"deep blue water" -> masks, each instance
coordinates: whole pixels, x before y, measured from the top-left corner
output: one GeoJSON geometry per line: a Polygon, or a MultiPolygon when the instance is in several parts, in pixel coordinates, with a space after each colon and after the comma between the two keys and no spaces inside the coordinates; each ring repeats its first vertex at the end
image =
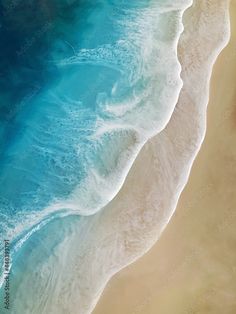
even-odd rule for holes
{"type": "MultiPolygon", "coordinates": [[[[58,66],[57,62],[72,56],[81,49],[95,48],[102,45],[115,43],[122,35],[121,31],[114,27],[114,14],[119,14],[120,6],[113,1],[55,1],[19,1],[10,7],[5,1],[1,1],[1,26],[0,30],[1,46],[0,56],[1,76],[0,87],[1,107],[1,136],[0,140],[1,152],[0,160],[1,164],[0,187],[1,213],[7,216],[6,220],[13,215],[34,210],[41,210],[55,199],[64,199],[76,187],[86,174],[89,161],[93,167],[97,158],[95,150],[100,148],[87,138],[94,132],[96,121],[102,110],[98,105],[97,100],[99,93],[110,95],[112,87],[120,75],[119,70],[100,65],[84,63],[64,67],[58,66]]],[[[2,228],[8,227],[6,223],[2,228]]]]}

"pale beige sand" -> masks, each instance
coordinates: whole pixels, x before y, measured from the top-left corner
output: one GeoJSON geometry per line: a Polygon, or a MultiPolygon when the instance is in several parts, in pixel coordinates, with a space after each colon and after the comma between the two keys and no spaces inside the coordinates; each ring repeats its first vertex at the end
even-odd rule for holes
{"type": "Polygon", "coordinates": [[[189,181],[180,199],[177,210],[174,216],[158,242],[145,256],[116,275],[107,286],[103,295],[93,313],[98,314],[130,314],[134,313],[151,314],[209,314],[236,314],[236,308],[236,150],[236,0],[231,1],[231,13],[232,33],[230,43],[217,60],[212,77],[210,102],[208,108],[208,125],[206,137],[199,154],[194,164],[189,181]]]}
{"type": "MultiPolygon", "coordinates": [[[[208,99],[209,75],[216,57],[227,42],[229,32],[228,23],[228,0],[194,0],[194,4],[186,14],[184,20],[185,30],[180,39],[179,46],[182,69],[183,87],[179,96],[179,101],[169,122],[165,129],[146,143],[134,163],[120,191],[112,202],[94,216],[81,217],[63,232],[63,240],[46,261],[24,275],[14,301],[18,313],[32,313],[31,309],[22,303],[21,292],[29,288],[29,282],[38,281],[33,294],[35,298],[31,303],[41,313],[91,313],[107,283],[114,274],[143,255],[157,240],[174,212],[179,195],[187,180],[190,168],[202,141],[205,129],[206,106],[208,99]],[[44,299],[36,297],[43,292],[44,299]]],[[[211,187],[216,183],[214,173],[210,173],[210,179],[208,183],[202,178],[199,184],[194,187],[185,203],[183,215],[178,214],[163,235],[157,250],[153,249],[153,259],[149,254],[135,266],[121,273],[111,286],[105,294],[108,301],[106,306],[99,305],[97,310],[99,314],[144,313],[184,313],[186,302],[202,305],[202,300],[208,299],[213,295],[215,300],[222,298],[233,298],[225,291],[215,292],[209,288],[226,284],[225,280],[230,280],[224,273],[217,277],[218,272],[224,259],[223,254],[217,260],[218,244],[233,245],[233,239],[225,243],[225,236],[221,238],[224,230],[232,219],[226,206],[230,195],[221,196],[211,187]],[[213,218],[217,216],[217,208],[200,205],[201,199],[212,194],[219,206],[221,197],[224,201],[223,206],[218,209],[225,218],[218,227],[213,218]],[[214,228],[219,229],[219,239],[214,234],[214,228]],[[208,240],[212,246],[206,245],[208,240]]],[[[229,126],[230,110],[222,105],[228,101],[223,93],[213,108],[221,106],[223,114],[219,114],[219,120],[215,120],[215,130],[225,123],[229,126]]],[[[213,149],[208,151],[211,167],[215,159],[213,149]]],[[[214,167],[197,171],[205,175],[214,167]]],[[[221,73],[232,68],[231,60],[221,73]]],[[[223,138],[220,131],[216,142],[223,138]]],[[[218,86],[217,92],[225,90],[218,86]]],[[[219,159],[221,146],[217,155],[219,159]]],[[[229,253],[226,260],[230,260],[229,253]]],[[[223,147],[226,154],[228,150],[223,147]]],[[[221,84],[225,85],[225,79],[221,84]]],[[[226,313],[220,309],[220,313],[226,313]]]]}

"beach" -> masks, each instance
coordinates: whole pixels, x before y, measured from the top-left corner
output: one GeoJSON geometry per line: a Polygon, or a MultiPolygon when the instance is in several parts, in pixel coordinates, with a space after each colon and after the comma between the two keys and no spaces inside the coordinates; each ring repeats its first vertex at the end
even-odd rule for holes
{"type": "Polygon", "coordinates": [[[213,70],[210,87],[210,98],[207,114],[207,129],[206,136],[199,153],[194,163],[189,180],[181,196],[175,213],[159,240],[151,250],[138,261],[119,272],[108,284],[93,314],[119,313],[166,314],[184,314],[197,313],[232,314],[236,312],[236,256],[235,249],[236,198],[235,194],[236,178],[235,164],[236,160],[236,124],[235,120],[236,104],[235,84],[236,76],[236,2],[231,0],[231,39],[229,44],[219,56],[213,70]]]}
{"type": "MultiPolygon", "coordinates": [[[[235,200],[234,189],[236,179],[234,165],[236,159],[235,146],[235,25],[232,25],[232,39],[228,47],[221,53],[230,40],[229,0],[165,0],[126,2],[102,0],[88,6],[84,1],[74,12],[74,1],[68,8],[74,16],[61,39],[60,30],[37,42],[43,50],[52,35],[56,36],[50,51],[56,66],[52,68],[42,58],[42,63],[53,76],[56,67],[62,78],[48,90],[34,91],[32,102],[36,110],[19,109],[19,115],[9,117],[15,121],[5,124],[6,135],[15,124],[17,134],[20,120],[22,133],[15,137],[13,143],[6,142],[6,157],[1,195],[4,221],[0,226],[4,231],[3,235],[12,245],[10,313],[105,314],[146,314],[235,313],[235,260],[234,245],[235,200]],[[80,39],[76,33],[83,24],[84,28],[80,39]]],[[[54,26],[59,30],[68,24],[68,11],[59,6],[54,26]],[[61,26],[61,14],[64,10],[63,22],[61,26]]],[[[29,58],[25,56],[17,66],[27,65],[29,58]]],[[[40,26],[48,18],[43,8],[40,26]]],[[[17,36],[24,39],[28,33],[23,29],[17,36]]],[[[235,15],[235,1],[232,1],[231,16],[235,15]]],[[[36,47],[30,52],[41,58],[36,47]]],[[[0,289],[0,297],[4,297],[4,289],[0,289]]],[[[9,96],[13,85],[9,85],[9,96]]],[[[20,79],[24,77],[19,69],[20,79]]],[[[15,37],[15,28],[11,36],[15,37]]]]}

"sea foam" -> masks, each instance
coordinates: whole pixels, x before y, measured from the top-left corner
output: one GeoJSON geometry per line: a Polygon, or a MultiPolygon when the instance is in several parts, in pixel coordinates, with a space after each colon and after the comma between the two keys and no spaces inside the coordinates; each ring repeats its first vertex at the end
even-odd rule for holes
{"type": "Polygon", "coordinates": [[[164,128],[174,109],[182,84],[180,77],[181,68],[177,56],[177,45],[180,34],[183,30],[182,23],[182,13],[189,5],[191,1],[177,1],[175,5],[161,1],[150,1],[148,7],[138,9],[130,5],[124,12],[127,18],[121,18],[114,12],[114,16],[117,26],[126,37],[113,44],[106,44],[97,48],[80,50],[72,57],[59,61],[60,66],[87,64],[98,65],[114,69],[121,72],[121,76],[114,84],[110,95],[103,93],[98,94],[97,99],[98,110],[95,131],[90,137],[96,156],[95,163],[88,157],[90,166],[84,178],[66,201],[68,207],[73,208],[79,215],[90,215],[104,207],[117,193],[121,187],[130,168],[138,153],[145,142],[164,128]]]}

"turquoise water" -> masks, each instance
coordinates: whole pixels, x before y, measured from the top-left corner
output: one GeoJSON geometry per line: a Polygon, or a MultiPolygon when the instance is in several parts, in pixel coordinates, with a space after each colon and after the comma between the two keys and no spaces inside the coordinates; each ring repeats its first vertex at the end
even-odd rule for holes
{"type": "Polygon", "coordinates": [[[102,171],[109,171],[100,157],[100,143],[89,139],[95,131],[98,117],[103,114],[103,109],[97,101],[99,93],[110,95],[113,84],[120,78],[119,66],[115,69],[101,65],[83,63],[61,67],[57,63],[61,60],[72,56],[82,49],[93,49],[100,45],[115,43],[122,35],[122,29],[115,28],[113,15],[119,14],[120,5],[116,5],[117,12],[113,10],[113,2],[95,1],[75,1],[71,3],[64,1],[47,2],[41,5],[34,1],[29,4],[23,1],[11,8],[2,1],[2,23],[1,34],[6,50],[1,51],[1,102],[1,171],[0,184],[1,214],[3,218],[1,225],[1,235],[7,231],[10,223],[14,224],[15,217],[23,221],[24,214],[33,211],[40,211],[57,199],[65,199],[86,175],[89,167],[96,167],[97,158],[102,171]]]}
{"type": "MultiPolygon", "coordinates": [[[[8,15],[2,22],[6,21],[6,28],[12,26],[10,35],[11,45],[16,35],[20,43],[11,49],[15,49],[14,62],[9,59],[9,55],[5,54],[6,64],[1,65],[6,72],[3,79],[3,86],[1,94],[5,100],[2,107],[5,117],[2,124],[1,157],[2,166],[1,177],[1,196],[4,214],[12,215],[33,210],[39,210],[48,205],[53,198],[61,198],[67,196],[85,175],[87,164],[84,159],[89,158],[89,153],[93,144],[87,138],[94,132],[96,120],[99,114],[96,102],[97,94],[101,91],[109,93],[111,88],[119,73],[110,69],[88,65],[81,65],[58,68],[56,61],[74,54],[73,49],[78,50],[82,47],[96,46],[107,41],[106,34],[101,30],[105,28],[112,29],[112,21],[108,19],[109,5],[105,5],[100,1],[93,5],[88,1],[76,1],[70,6],[62,2],[56,1],[58,7],[55,13],[52,4],[51,13],[42,8],[42,12],[39,17],[39,25],[35,25],[38,13],[35,18],[30,21],[32,25],[25,25],[27,14],[23,14],[18,6],[12,12],[16,20],[19,14],[20,26],[25,29],[19,32],[17,23],[9,26],[8,15]],[[26,45],[30,33],[34,40],[31,46],[26,45]],[[35,28],[41,30],[38,35],[34,35],[35,28]],[[99,76],[103,77],[99,80],[95,78],[99,76]],[[90,16],[97,16],[96,20],[90,16]],[[46,20],[52,16],[52,20],[46,20]],[[96,24],[92,25],[91,20],[96,24]]],[[[41,5],[32,3],[32,13],[41,5]]],[[[2,37],[9,41],[6,33],[2,37]]],[[[113,32],[114,38],[119,35],[113,32]]]]}
{"type": "MultiPolygon", "coordinates": [[[[22,246],[14,255],[14,262],[11,269],[10,280],[10,310],[4,308],[4,303],[3,302],[5,294],[4,288],[0,290],[1,305],[0,304],[1,313],[46,313],[58,313],[58,310],[52,311],[45,310],[46,306],[51,303],[52,289],[56,292],[59,277],[58,270],[66,267],[69,275],[69,271],[70,265],[67,266],[60,263],[57,254],[58,245],[70,237],[74,226],[78,225],[79,216],[71,216],[63,219],[55,219],[45,227],[41,227],[39,232],[35,232],[22,246]],[[47,263],[53,258],[54,263],[54,267],[53,267],[47,263]]],[[[55,304],[60,300],[54,297],[53,300],[55,304]]],[[[64,310],[65,314],[67,312],[65,308],[64,310]]]]}
{"type": "MultiPolygon", "coordinates": [[[[134,159],[145,141],[163,128],[168,120],[176,102],[181,85],[179,74],[180,68],[173,43],[182,27],[176,22],[180,17],[180,12],[163,9],[165,1],[140,0],[136,1],[89,0],[17,1],[11,3],[0,0],[0,38],[1,42],[0,57],[0,170],[0,219],[1,250],[5,239],[10,239],[15,276],[15,286],[26,269],[22,262],[27,254],[31,256],[32,247],[38,247],[38,254],[34,261],[36,264],[45,253],[39,243],[40,236],[33,232],[44,225],[43,230],[47,230],[47,223],[68,214],[88,215],[100,210],[118,191],[134,159]]],[[[53,246],[60,242],[59,238],[54,237],[49,246],[53,246]]],[[[55,222],[54,232],[60,225],[55,222]]],[[[172,5],[167,1],[167,9],[172,5]]]]}

